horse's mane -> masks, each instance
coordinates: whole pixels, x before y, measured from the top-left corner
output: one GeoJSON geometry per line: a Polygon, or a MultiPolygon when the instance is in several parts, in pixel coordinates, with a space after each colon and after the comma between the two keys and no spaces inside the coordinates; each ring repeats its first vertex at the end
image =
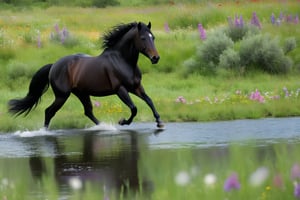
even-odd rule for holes
{"type": "Polygon", "coordinates": [[[110,30],[103,35],[103,41],[102,46],[105,50],[105,48],[109,48],[115,45],[124,35],[125,34],[133,27],[137,25],[136,21],[131,23],[125,24],[119,24],[115,26],[110,30]]]}

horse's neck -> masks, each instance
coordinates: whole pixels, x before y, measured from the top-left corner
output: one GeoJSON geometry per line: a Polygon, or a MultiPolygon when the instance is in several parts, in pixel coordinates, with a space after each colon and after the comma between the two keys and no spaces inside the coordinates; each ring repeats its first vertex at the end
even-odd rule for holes
{"type": "Polygon", "coordinates": [[[125,34],[121,40],[117,46],[116,44],[116,50],[119,51],[124,60],[133,67],[135,67],[137,64],[138,59],[139,55],[139,51],[135,48],[133,38],[135,37],[136,31],[137,30],[133,29],[129,31],[129,32],[125,34]]]}

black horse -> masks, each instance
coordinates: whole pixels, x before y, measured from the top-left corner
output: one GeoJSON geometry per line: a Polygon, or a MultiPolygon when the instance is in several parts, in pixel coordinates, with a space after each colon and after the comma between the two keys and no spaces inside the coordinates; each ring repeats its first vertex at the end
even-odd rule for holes
{"type": "Polygon", "coordinates": [[[27,115],[33,107],[37,106],[42,95],[47,90],[50,83],[55,96],[55,100],[45,111],[45,117],[44,126],[48,128],[50,121],[55,114],[63,105],[72,93],[79,98],[84,107],[84,112],[87,117],[92,120],[95,124],[99,124],[98,119],[93,114],[90,96],[104,96],[116,94],[131,110],[131,115],[127,120],[122,118],[119,122],[120,125],[129,125],[137,114],[137,110],[128,93],[133,93],[142,99],[148,104],[152,111],[157,123],[157,127],[162,128],[163,124],[158,113],[155,108],[151,99],[145,92],[141,82],[141,72],[137,64],[140,52],[151,60],[152,64],[156,64],[160,58],[154,44],[154,36],[151,31],[151,23],[147,24],[134,22],[127,24],[121,24],[116,26],[110,31],[104,34],[103,41],[104,52],[98,56],[94,57],[82,54],[69,55],[59,59],[56,63],[45,65],[35,73],[30,83],[29,90],[26,96],[21,99],[13,99],[9,101],[9,112],[19,115],[23,113],[27,115]]]}

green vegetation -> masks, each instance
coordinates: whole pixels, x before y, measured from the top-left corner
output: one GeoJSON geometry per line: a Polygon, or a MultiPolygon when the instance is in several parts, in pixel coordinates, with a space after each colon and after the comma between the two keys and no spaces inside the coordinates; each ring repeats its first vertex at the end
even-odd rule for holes
{"type": "MultiPolygon", "coordinates": [[[[164,4],[159,6],[143,5],[137,1],[128,1],[127,6],[123,1],[119,1],[121,6],[104,8],[61,6],[42,7],[38,2],[29,7],[9,7],[15,1],[8,1],[8,9],[0,9],[0,85],[2,97],[0,101],[0,131],[5,132],[20,129],[32,129],[39,128],[43,125],[44,110],[53,100],[51,89],[44,95],[39,106],[26,117],[13,118],[7,111],[7,101],[12,98],[25,96],[32,74],[45,64],[54,62],[60,57],[78,52],[94,55],[101,53],[101,35],[116,23],[136,21],[152,22],[153,32],[156,37],[156,46],[162,58],[157,65],[151,65],[149,60],[141,55],[139,64],[143,74],[143,85],[154,102],[164,121],[199,121],[270,117],[298,116],[300,112],[299,99],[299,78],[300,56],[299,40],[300,23],[296,20],[299,13],[299,2],[247,1],[226,1],[222,3],[205,1],[201,3],[179,3],[175,0],[172,5],[164,4]],[[242,15],[245,27],[239,28],[229,23],[228,17],[234,19],[242,15]],[[201,41],[198,29],[198,23],[206,30],[206,39],[201,41]],[[259,26],[255,28],[252,21],[254,11],[259,20],[259,26]],[[272,12],[276,18],[272,24],[272,12]]],[[[84,115],[80,102],[73,95],[53,119],[51,128],[75,128],[93,125],[84,115]]],[[[93,98],[95,114],[101,120],[116,123],[120,118],[129,116],[129,110],[116,96],[102,98],[93,98]]],[[[138,114],[135,121],[150,121],[154,120],[150,110],[144,102],[133,97],[138,107],[138,114]]]]}

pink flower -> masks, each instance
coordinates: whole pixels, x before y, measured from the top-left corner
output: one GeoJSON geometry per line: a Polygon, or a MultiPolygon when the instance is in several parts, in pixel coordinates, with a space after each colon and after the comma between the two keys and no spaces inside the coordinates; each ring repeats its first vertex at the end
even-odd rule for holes
{"type": "Polygon", "coordinates": [[[95,100],[94,105],[95,107],[99,107],[101,105],[100,102],[96,101],[95,100]]]}
{"type": "Polygon", "coordinates": [[[293,165],[291,169],[291,178],[292,180],[299,179],[300,179],[300,165],[296,163],[296,164],[293,165]]]}
{"type": "Polygon", "coordinates": [[[170,29],[168,24],[167,21],[164,25],[164,28],[167,33],[171,32],[170,31],[170,29]]]}
{"type": "Polygon", "coordinates": [[[202,25],[202,24],[199,23],[198,26],[198,30],[200,34],[200,38],[201,40],[205,40],[206,38],[206,32],[202,25]]]}
{"type": "Polygon", "coordinates": [[[265,101],[264,97],[261,95],[258,89],[256,89],[255,92],[251,92],[249,99],[260,102],[260,103],[264,103],[265,101]]]}
{"type": "Polygon", "coordinates": [[[177,97],[177,99],[175,101],[175,102],[180,103],[186,104],[187,103],[186,99],[182,96],[181,96],[177,97]]]}
{"type": "Polygon", "coordinates": [[[273,185],[278,188],[281,188],[281,190],[284,186],[283,180],[281,174],[276,174],[273,179],[273,185]]]}
{"type": "Polygon", "coordinates": [[[228,192],[234,189],[238,190],[239,188],[240,190],[240,183],[238,179],[238,177],[236,173],[232,173],[226,180],[224,184],[224,190],[228,192]]]}

